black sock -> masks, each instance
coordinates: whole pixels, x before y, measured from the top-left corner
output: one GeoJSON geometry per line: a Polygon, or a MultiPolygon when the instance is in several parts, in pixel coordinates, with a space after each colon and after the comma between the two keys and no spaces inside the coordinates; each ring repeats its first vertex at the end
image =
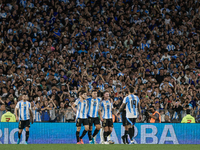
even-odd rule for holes
{"type": "Polygon", "coordinates": [[[130,127],[128,132],[129,132],[130,139],[132,140],[133,135],[132,131],[132,127],[131,129],[130,127]]]}
{"type": "Polygon", "coordinates": [[[90,141],[92,140],[92,131],[88,131],[89,142],[90,141]]]}
{"type": "Polygon", "coordinates": [[[99,130],[95,129],[94,134],[93,132],[93,137],[94,137],[98,134],[99,130]]]}
{"type": "Polygon", "coordinates": [[[127,144],[128,142],[128,132],[129,131],[125,130],[125,135],[124,135],[126,139],[127,144]]]}
{"type": "Polygon", "coordinates": [[[104,141],[107,141],[107,132],[104,131],[104,141]]]}
{"type": "Polygon", "coordinates": [[[26,131],[26,143],[28,141],[29,135],[29,131],[26,131]]]}
{"type": "Polygon", "coordinates": [[[134,132],[135,130],[133,126],[132,128],[133,138],[134,136],[134,132]]]}
{"type": "Polygon", "coordinates": [[[19,140],[21,138],[21,134],[23,134],[18,132],[18,136],[19,140]]]}
{"type": "Polygon", "coordinates": [[[111,133],[109,130],[107,133],[107,138],[111,133]]]}
{"type": "Polygon", "coordinates": [[[84,137],[87,132],[88,131],[84,130],[80,138],[81,139],[84,137]]]}
{"type": "Polygon", "coordinates": [[[79,133],[81,132],[77,131],[76,130],[76,134],[77,142],[79,142],[79,133]]]}
{"type": "Polygon", "coordinates": [[[124,135],[125,136],[129,135],[128,134],[128,130],[125,130],[124,135]]]}

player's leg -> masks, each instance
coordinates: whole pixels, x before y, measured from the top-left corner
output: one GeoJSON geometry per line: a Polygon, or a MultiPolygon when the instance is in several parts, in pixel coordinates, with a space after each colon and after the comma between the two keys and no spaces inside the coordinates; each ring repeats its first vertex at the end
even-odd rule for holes
{"type": "Polygon", "coordinates": [[[92,141],[92,131],[93,127],[91,126],[89,126],[88,135],[89,140],[89,144],[93,144],[92,141]]]}
{"type": "Polygon", "coordinates": [[[132,121],[133,122],[132,129],[132,133],[133,135],[131,140],[133,141],[131,141],[133,145],[134,142],[135,144],[134,136],[135,130],[134,126],[136,122],[136,118],[133,118],[132,121]]]}
{"type": "Polygon", "coordinates": [[[21,136],[23,129],[19,129],[18,133],[18,137],[17,144],[21,143],[20,142],[21,136]]]}
{"type": "Polygon", "coordinates": [[[129,131],[128,125],[125,126],[125,130],[124,137],[125,135],[126,144],[130,143],[128,141],[128,129],[129,131]]]}
{"type": "Polygon", "coordinates": [[[92,141],[92,132],[93,126],[93,122],[92,118],[90,118],[88,119],[89,123],[89,128],[88,132],[89,144],[93,144],[92,141]]]}
{"type": "Polygon", "coordinates": [[[79,140],[80,137],[79,136],[81,128],[81,126],[77,126],[76,135],[77,140],[77,144],[81,144],[79,140]]]}
{"type": "Polygon", "coordinates": [[[108,131],[108,135],[109,137],[112,132],[113,128],[113,123],[112,119],[109,119],[108,122],[108,128],[109,126],[108,131]]]}
{"type": "Polygon", "coordinates": [[[108,138],[107,138],[109,142],[109,144],[114,144],[114,143],[111,139],[111,134],[113,130],[113,120],[111,119],[109,119],[108,126],[109,127],[108,132],[108,138]]]}
{"type": "Polygon", "coordinates": [[[103,144],[105,142],[104,139],[104,130],[102,122],[101,123],[100,136],[100,144],[103,144]]]}
{"type": "Polygon", "coordinates": [[[26,137],[25,144],[29,144],[26,142],[28,142],[29,134],[29,127],[26,127],[26,137]]]}
{"type": "Polygon", "coordinates": [[[77,144],[81,144],[79,140],[80,136],[79,138],[81,127],[81,119],[78,118],[76,121],[77,130],[76,131],[77,144]]]}
{"type": "Polygon", "coordinates": [[[107,144],[107,140],[108,128],[108,119],[104,119],[103,122],[103,124],[102,125],[104,130],[103,135],[104,139],[104,143],[107,144]]]}
{"type": "Polygon", "coordinates": [[[133,134],[131,124],[129,124],[128,127],[128,133],[131,140],[132,140],[133,134]]]}
{"type": "Polygon", "coordinates": [[[100,119],[98,117],[94,119],[95,130],[92,136],[93,138],[92,137],[93,143],[94,145],[96,142],[96,135],[98,134],[101,127],[100,123],[100,119]]]}
{"type": "Polygon", "coordinates": [[[26,139],[25,144],[29,144],[27,143],[28,141],[29,135],[30,121],[31,120],[27,120],[25,121],[26,123],[25,127],[26,126],[25,130],[26,128],[26,139]]]}
{"type": "Polygon", "coordinates": [[[108,130],[108,126],[105,126],[104,129],[104,133],[103,134],[105,143],[106,141],[107,143],[107,138],[108,130]]]}
{"type": "Polygon", "coordinates": [[[134,124],[132,127],[132,131],[133,135],[132,140],[134,137],[135,129],[134,128],[134,124]]]}
{"type": "Polygon", "coordinates": [[[24,122],[22,121],[19,122],[19,126],[18,129],[19,127],[18,136],[17,144],[21,143],[20,142],[22,132],[24,128],[24,122]]]}
{"type": "Polygon", "coordinates": [[[134,125],[136,121],[136,119],[135,118],[131,118],[131,122],[132,122],[131,126],[129,130],[131,130],[132,134],[131,138],[130,136],[131,140],[131,144],[134,144],[135,143],[134,136],[134,132],[135,134],[134,130],[135,132],[134,125]]]}
{"type": "Polygon", "coordinates": [[[122,122],[125,129],[124,135],[121,137],[123,141],[124,144],[128,143],[128,128],[127,121],[126,117],[122,117],[122,122]]]}
{"type": "Polygon", "coordinates": [[[81,137],[80,135],[81,144],[84,144],[82,138],[85,136],[89,129],[89,124],[88,119],[83,119],[83,124],[85,129],[84,130],[82,133],[81,137]]]}
{"type": "Polygon", "coordinates": [[[93,137],[94,137],[98,134],[100,129],[101,129],[101,125],[100,124],[96,124],[95,127],[96,127],[94,133],[93,132],[93,137]]]}

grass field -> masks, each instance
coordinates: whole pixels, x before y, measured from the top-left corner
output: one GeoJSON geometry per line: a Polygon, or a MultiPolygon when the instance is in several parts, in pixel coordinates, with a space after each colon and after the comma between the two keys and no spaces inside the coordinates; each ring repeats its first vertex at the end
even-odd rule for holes
{"type": "Polygon", "coordinates": [[[91,145],[87,144],[83,145],[69,144],[38,144],[20,145],[6,145],[2,144],[1,146],[0,144],[0,150],[200,150],[200,145],[144,145],[140,144],[136,145],[125,145],[121,144],[107,145],[91,145]]]}

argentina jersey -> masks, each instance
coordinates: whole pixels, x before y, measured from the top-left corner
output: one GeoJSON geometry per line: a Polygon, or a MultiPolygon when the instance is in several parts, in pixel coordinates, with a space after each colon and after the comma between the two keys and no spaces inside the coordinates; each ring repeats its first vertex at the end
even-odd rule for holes
{"type": "Polygon", "coordinates": [[[126,104],[126,117],[129,118],[137,118],[138,110],[138,106],[139,100],[138,96],[134,95],[135,94],[132,94],[128,95],[128,96],[124,98],[123,103],[126,104]]]}
{"type": "Polygon", "coordinates": [[[107,101],[103,100],[101,103],[101,110],[103,119],[112,119],[112,110],[113,106],[111,102],[108,100],[107,101]]]}
{"type": "Polygon", "coordinates": [[[98,112],[100,104],[101,99],[100,98],[92,99],[94,98],[89,98],[87,99],[88,103],[88,116],[92,118],[94,118],[98,117],[98,112]]]}
{"type": "Polygon", "coordinates": [[[23,120],[21,121],[25,120],[29,120],[30,118],[30,114],[29,110],[31,110],[31,106],[30,102],[26,101],[27,102],[21,101],[19,101],[16,106],[16,107],[18,110],[19,116],[19,120],[23,120]]]}
{"type": "Polygon", "coordinates": [[[80,118],[81,119],[86,119],[87,117],[88,108],[88,104],[87,100],[83,100],[81,103],[80,99],[77,99],[74,104],[75,104],[77,108],[76,119],[80,118]]]}
{"type": "Polygon", "coordinates": [[[32,110],[34,121],[35,122],[41,122],[41,115],[37,108],[33,109],[35,110],[32,110]]]}

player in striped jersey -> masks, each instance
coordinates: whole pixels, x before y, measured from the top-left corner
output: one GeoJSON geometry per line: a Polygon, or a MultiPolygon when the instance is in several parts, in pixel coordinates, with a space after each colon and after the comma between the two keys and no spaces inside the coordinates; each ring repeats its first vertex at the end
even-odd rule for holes
{"type": "Polygon", "coordinates": [[[26,101],[28,100],[28,96],[25,92],[22,96],[22,100],[17,103],[15,110],[16,120],[19,121],[19,128],[17,144],[21,143],[20,142],[21,135],[24,128],[26,128],[26,139],[25,144],[29,144],[27,142],[29,137],[29,133],[30,121],[30,119],[33,124],[33,115],[31,110],[31,106],[30,102],[26,101]],[[18,115],[19,113],[19,117],[18,115]]]}
{"type": "MultiPolygon", "coordinates": [[[[77,130],[76,132],[77,144],[84,144],[82,139],[85,135],[89,129],[89,124],[87,115],[88,111],[88,103],[86,99],[87,98],[87,94],[86,91],[80,91],[80,95],[79,97],[72,106],[73,109],[76,113],[77,111],[76,115],[76,122],[77,130]],[[80,129],[81,131],[81,127],[82,123],[85,128],[85,129],[80,137],[79,138],[80,129]],[[77,106],[77,110],[76,109],[77,106]]],[[[78,94],[79,96],[79,93],[78,94]]]]}
{"type": "Polygon", "coordinates": [[[100,117],[103,124],[102,125],[104,129],[104,142],[105,140],[104,144],[109,144],[108,140],[107,142],[107,138],[112,132],[113,126],[112,113],[113,105],[111,101],[110,102],[109,92],[107,91],[104,92],[103,101],[101,103],[101,110],[100,117]]]}
{"type": "Polygon", "coordinates": [[[129,135],[131,140],[131,144],[134,144],[134,138],[133,140],[134,134],[134,125],[136,121],[138,114],[139,111],[139,117],[140,115],[139,119],[141,119],[142,118],[141,113],[139,100],[138,96],[134,95],[134,89],[133,87],[129,87],[129,95],[124,98],[123,103],[120,107],[118,112],[117,114],[118,116],[123,109],[125,105],[126,107],[126,117],[128,121],[128,125],[127,123],[129,130],[129,135]]]}
{"type": "Polygon", "coordinates": [[[87,99],[88,103],[88,115],[89,119],[88,117],[89,123],[89,129],[88,133],[89,141],[90,144],[95,144],[96,135],[97,135],[101,127],[100,124],[100,120],[98,116],[98,115],[100,111],[100,109],[99,108],[101,99],[99,98],[97,98],[97,92],[98,91],[94,90],[92,92],[92,97],[87,99]],[[92,132],[93,124],[94,124],[96,128],[92,136],[92,132]]]}

